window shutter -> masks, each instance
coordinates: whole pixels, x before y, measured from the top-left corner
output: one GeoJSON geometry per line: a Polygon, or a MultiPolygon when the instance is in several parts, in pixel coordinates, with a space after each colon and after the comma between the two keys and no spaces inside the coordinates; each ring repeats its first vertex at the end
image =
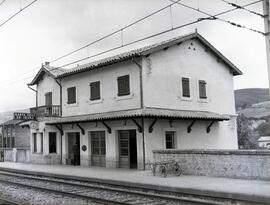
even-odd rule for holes
{"type": "Polygon", "coordinates": [[[52,92],[49,92],[45,94],[45,105],[47,106],[51,106],[52,104],[52,92]]]}
{"type": "Polygon", "coordinates": [[[185,97],[190,97],[190,89],[189,78],[182,78],[182,96],[185,97]]]}
{"type": "Polygon", "coordinates": [[[71,87],[67,89],[68,97],[68,102],[67,103],[69,104],[76,103],[76,87],[71,87]]]}
{"type": "Polygon", "coordinates": [[[90,84],[90,100],[96,100],[100,99],[100,81],[95,82],[91,83],[90,84]]]}
{"type": "Polygon", "coordinates": [[[199,95],[200,99],[206,99],[207,98],[206,91],[206,82],[202,80],[199,80],[199,95]]]}
{"type": "Polygon", "coordinates": [[[125,75],[125,76],[118,77],[117,82],[118,80],[118,96],[120,96],[129,95],[130,93],[130,84],[129,75],[125,75]]]}

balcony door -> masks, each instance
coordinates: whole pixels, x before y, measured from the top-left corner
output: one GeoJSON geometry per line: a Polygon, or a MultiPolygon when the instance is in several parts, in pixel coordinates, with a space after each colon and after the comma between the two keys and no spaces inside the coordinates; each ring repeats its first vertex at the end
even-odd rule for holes
{"type": "Polygon", "coordinates": [[[52,92],[49,92],[45,94],[45,103],[46,109],[45,107],[46,112],[45,110],[47,116],[51,116],[52,114],[52,92]]]}

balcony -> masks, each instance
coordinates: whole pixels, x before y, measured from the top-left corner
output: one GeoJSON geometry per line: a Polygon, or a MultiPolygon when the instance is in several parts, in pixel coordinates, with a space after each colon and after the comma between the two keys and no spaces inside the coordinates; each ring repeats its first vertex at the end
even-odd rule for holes
{"type": "Polygon", "coordinates": [[[43,106],[30,108],[30,114],[34,114],[36,118],[37,117],[60,117],[61,115],[61,109],[60,105],[52,105],[50,106],[43,106]]]}

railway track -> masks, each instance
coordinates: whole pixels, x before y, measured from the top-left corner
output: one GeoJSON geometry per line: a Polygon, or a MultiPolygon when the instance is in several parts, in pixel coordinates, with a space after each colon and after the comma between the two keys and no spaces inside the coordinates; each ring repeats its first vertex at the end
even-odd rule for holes
{"type": "Polygon", "coordinates": [[[17,205],[21,204],[14,201],[4,198],[1,198],[0,196],[0,205],[17,205]]]}
{"type": "Polygon", "coordinates": [[[142,204],[147,205],[163,205],[168,204],[172,205],[177,204],[186,204],[190,205],[207,204],[214,204],[218,205],[223,203],[217,201],[187,197],[171,195],[156,193],[150,190],[137,190],[124,187],[114,187],[110,185],[103,183],[93,183],[76,180],[71,180],[61,179],[50,177],[46,177],[34,176],[26,174],[22,174],[14,173],[6,171],[0,171],[0,182],[2,183],[11,184],[22,188],[24,187],[32,189],[50,193],[63,195],[91,201],[102,204],[134,204],[138,205],[142,204]]]}

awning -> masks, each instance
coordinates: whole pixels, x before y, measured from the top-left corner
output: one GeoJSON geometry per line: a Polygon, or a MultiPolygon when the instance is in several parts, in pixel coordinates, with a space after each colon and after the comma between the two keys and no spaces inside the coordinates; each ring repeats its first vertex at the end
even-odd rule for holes
{"type": "Polygon", "coordinates": [[[231,118],[227,115],[219,114],[213,112],[203,111],[176,110],[171,109],[155,108],[145,108],[141,109],[137,109],[120,111],[116,111],[103,113],[99,113],[86,115],[72,116],[59,118],[54,120],[54,119],[46,122],[47,125],[54,125],[87,122],[102,121],[109,120],[118,120],[132,118],[137,118],[141,117],[148,118],[153,118],[177,120],[204,120],[219,121],[228,120],[231,118]]]}

